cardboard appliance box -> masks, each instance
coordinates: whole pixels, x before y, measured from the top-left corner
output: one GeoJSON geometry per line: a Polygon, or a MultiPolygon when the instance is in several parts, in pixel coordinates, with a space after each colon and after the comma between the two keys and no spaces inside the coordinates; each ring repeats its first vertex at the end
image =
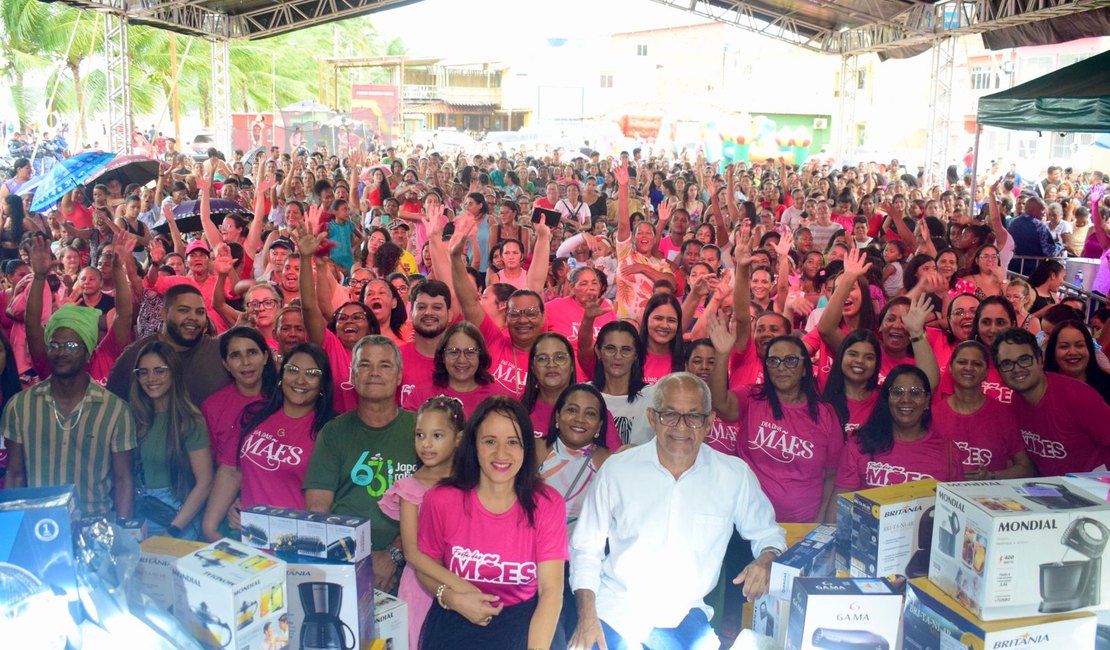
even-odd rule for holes
{"type": "Polygon", "coordinates": [[[835,536],[838,528],[831,525],[819,525],[800,541],[792,545],[772,563],[770,575],[769,594],[778,599],[789,601],[795,578],[804,576],[823,577],[833,577],[835,572],[834,561],[835,536]]]}
{"type": "Polygon", "coordinates": [[[1110,575],[1102,557],[1110,538],[1110,505],[1074,488],[1061,477],[1012,480],[947,483],[939,485],[929,576],[930,580],[981,619],[989,621],[1074,611],[1103,609],[1110,605],[1110,575]]]}
{"type": "MultiPolygon", "coordinates": [[[[337,619],[328,620],[325,625],[337,624],[333,628],[343,639],[341,647],[364,648],[374,639],[374,602],[373,573],[370,557],[354,564],[322,562],[300,563],[287,563],[287,577],[289,650],[299,650],[306,646],[302,642],[306,617],[315,614],[326,614],[328,606],[337,609],[337,619]]],[[[319,647],[310,645],[312,640],[308,637],[309,647],[319,647]]]]}
{"type": "Polygon", "coordinates": [[[174,576],[176,582],[174,614],[192,635],[208,647],[241,650],[269,650],[287,643],[287,634],[282,625],[282,619],[287,620],[286,563],[279,558],[230,540],[222,540],[203,547],[179,559],[175,565],[174,576]]]}
{"type": "Polygon", "coordinates": [[[203,542],[176,539],[171,537],[153,536],[140,543],[140,558],[135,572],[141,591],[149,597],[160,607],[172,613],[175,600],[175,589],[174,570],[177,560],[205,546],[203,542]]]}
{"type": "Polygon", "coordinates": [[[897,647],[903,603],[902,594],[884,579],[858,578],[798,578],[795,582],[790,607],[785,648],[789,650],[822,650],[854,648],[873,650],[893,650],[897,647]]]}
{"type": "Polygon", "coordinates": [[[1104,501],[1110,501],[1110,471],[1103,470],[1099,471],[1095,471],[1082,473],[1070,473],[1064,476],[1064,480],[1070,485],[1083,491],[1095,496],[1104,501]]]}
{"type": "Polygon", "coordinates": [[[834,565],[836,577],[850,577],[850,565],[854,528],[854,492],[848,492],[837,495],[837,526],[834,547],[834,565]]]}
{"type": "Polygon", "coordinates": [[[355,563],[370,555],[371,550],[370,521],[361,517],[278,508],[262,505],[256,505],[241,512],[241,541],[250,546],[283,554],[322,559],[340,562],[355,563]]]}
{"type": "Polygon", "coordinates": [[[405,602],[384,592],[374,590],[375,643],[372,647],[376,650],[396,650],[410,650],[410,642],[414,644],[419,640],[408,638],[408,607],[405,602]]]}
{"type": "Polygon", "coordinates": [[[770,594],[767,594],[751,603],[751,618],[750,629],[757,634],[771,639],[775,648],[784,648],[791,603],[789,599],[778,598],[770,594]]]}
{"type": "Polygon", "coordinates": [[[925,578],[917,578],[910,581],[906,597],[903,631],[903,650],[926,650],[950,647],[969,647],[975,650],[988,650],[1018,648],[1022,650],[1044,650],[1094,648],[1097,621],[1093,614],[1079,612],[986,622],[979,619],[925,578]]]}
{"type": "Polygon", "coordinates": [[[934,504],[937,482],[930,479],[858,491],[854,494],[853,515],[853,539],[850,566],[851,577],[885,577],[895,575],[914,577],[927,575],[929,566],[928,561],[933,530],[934,504]]]}

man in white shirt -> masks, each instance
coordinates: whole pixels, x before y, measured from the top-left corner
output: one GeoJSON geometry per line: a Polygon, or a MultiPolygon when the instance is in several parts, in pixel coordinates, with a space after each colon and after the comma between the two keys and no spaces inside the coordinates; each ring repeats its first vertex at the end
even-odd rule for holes
{"type": "Polygon", "coordinates": [[[803,219],[802,215],[805,201],[804,193],[801,189],[796,189],[791,192],[792,205],[784,210],[780,219],[780,224],[784,226],[791,232],[792,232],[802,225],[803,219]]]}
{"type": "Polygon", "coordinates": [[[719,649],[719,642],[709,623],[712,612],[703,599],[715,586],[733,527],[751,543],[755,559],[733,581],[743,585],[745,595],[750,601],[766,593],[771,562],[785,549],[784,531],[775,523],[773,510],[751,470],[740,459],[715,452],[703,443],[714,421],[707,384],[688,372],[669,374],[656,384],[652,406],[646,411],[656,440],[611,457],[591,482],[571,543],[570,585],[576,596],[579,623],[569,644],[572,650],[639,648],[719,649]]]}

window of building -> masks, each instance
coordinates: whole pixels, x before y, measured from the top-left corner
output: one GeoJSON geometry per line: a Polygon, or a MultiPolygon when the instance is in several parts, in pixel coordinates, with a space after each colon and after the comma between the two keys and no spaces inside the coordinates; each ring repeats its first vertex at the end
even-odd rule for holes
{"type": "Polygon", "coordinates": [[[638,44],[637,47],[637,56],[643,57],[647,57],[648,46],[645,44],[638,44]]]}
{"type": "Polygon", "coordinates": [[[857,84],[857,90],[865,90],[867,83],[867,69],[859,69],[857,75],[858,73],[857,84]]]}
{"type": "Polygon", "coordinates": [[[1052,143],[1051,156],[1053,160],[1069,160],[1075,156],[1077,147],[1075,133],[1054,133],[1052,137],[1052,143]]]}
{"type": "Polygon", "coordinates": [[[600,80],[600,88],[613,88],[613,75],[601,75],[600,80]]]}
{"type": "Polygon", "coordinates": [[[1000,76],[988,65],[972,66],[970,71],[971,81],[971,88],[974,90],[988,90],[1000,88],[1000,76]]]}

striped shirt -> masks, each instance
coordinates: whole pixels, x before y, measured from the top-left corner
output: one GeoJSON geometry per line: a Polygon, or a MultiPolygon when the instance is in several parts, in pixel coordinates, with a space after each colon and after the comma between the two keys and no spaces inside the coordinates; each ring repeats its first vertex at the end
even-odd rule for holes
{"type": "Polygon", "coordinates": [[[76,484],[81,516],[101,515],[112,512],[112,453],[131,450],[137,447],[136,427],[128,404],[94,382],[90,382],[83,400],[68,417],[57,417],[49,379],[15,395],[7,405],[0,420],[0,431],[4,437],[23,446],[28,487],[76,484]]]}

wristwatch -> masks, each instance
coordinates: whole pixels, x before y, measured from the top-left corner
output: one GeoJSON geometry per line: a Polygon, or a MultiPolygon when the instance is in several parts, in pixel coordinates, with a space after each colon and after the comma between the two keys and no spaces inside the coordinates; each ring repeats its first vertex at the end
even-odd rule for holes
{"type": "Polygon", "coordinates": [[[399,548],[395,546],[391,546],[389,549],[390,556],[397,569],[403,568],[406,562],[403,551],[399,548]]]}

